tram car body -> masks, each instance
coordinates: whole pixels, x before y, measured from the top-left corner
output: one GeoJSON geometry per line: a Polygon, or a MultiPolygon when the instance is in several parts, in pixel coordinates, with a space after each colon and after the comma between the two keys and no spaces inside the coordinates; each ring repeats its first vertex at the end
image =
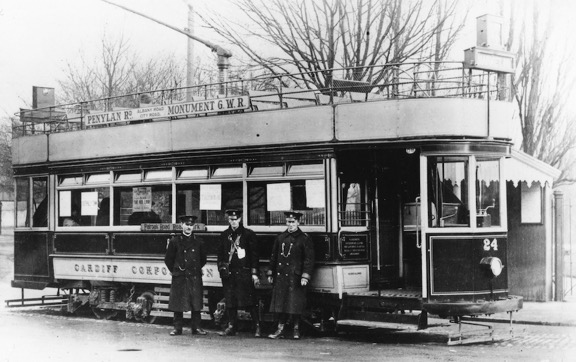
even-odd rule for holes
{"type": "MultiPolygon", "coordinates": [[[[292,209],[303,213],[301,228],[313,239],[317,261],[309,292],[309,319],[322,326],[333,320],[340,326],[379,323],[413,323],[425,329],[427,313],[448,318],[517,311],[522,308],[522,298],[508,295],[506,189],[502,169],[503,160],[510,156],[511,104],[486,86],[497,83],[496,75],[451,64],[435,71],[438,80],[444,71],[451,86],[430,88],[430,78],[390,81],[380,84],[361,84],[355,81],[333,81],[328,89],[312,90],[279,87],[269,91],[253,91],[255,82],[230,82],[218,86],[220,97],[212,96],[201,86],[193,101],[162,98],[167,91],[150,92],[157,100],[156,105],[126,105],[133,96],[21,112],[13,143],[13,161],[16,180],[16,217],[13,287],[28,289],[58,288],[69,292],[69,310],[87,303],[101,318],[121,311],[142,320],[170,314],[166,307],[171,277],[163,261],[168,238],[178,231],[178,215],[191,214],[198,216],[197,235],[204,240],[210,255],[204,273],[207,318],[218,312],[222,294],[215,253],[219,233],[227,227],[224,209],[243,209],[243,224],[256,232],[259,241],[261,310],[266,313],[270,287],[265,277],[273,239],[285,229],[283,210],[292,209]]],[[[414,70],[423,64],[406,64],[414,70]]]]}

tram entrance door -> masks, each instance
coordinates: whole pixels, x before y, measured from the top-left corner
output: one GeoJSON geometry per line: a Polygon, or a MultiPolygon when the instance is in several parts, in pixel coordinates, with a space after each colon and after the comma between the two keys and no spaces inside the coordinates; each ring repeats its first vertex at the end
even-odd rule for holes
{"type": "Polygon", "coordinates": [[[406,153],[404,149],[379,152],[374,156],[372,197],[374,202],[372,229],[371,278],[372,283],[371,287],[380,289],[391,288],[406,288],[419,284],[417,267],[410,258],[419,254],[414,239],[403,225],[404,219],[403,215],[406,205],[413,204],[419,194],[419,165],[417,156],[406,153]]]}
{"type": "Polygon", "coordinates": [[[371,280],[373,288],[396,288],[399,284],[399,210],[400,206],[395,173],[393,168],[385,167],[380,167],[375,174],[373,193],[374,193],[373,228],[371,263],[371,280]]]}

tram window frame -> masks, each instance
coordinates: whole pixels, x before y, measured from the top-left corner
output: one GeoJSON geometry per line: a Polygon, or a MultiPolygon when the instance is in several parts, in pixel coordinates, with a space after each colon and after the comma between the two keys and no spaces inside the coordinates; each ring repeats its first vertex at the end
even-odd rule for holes
{"type": "Polygon", "coordinates": [[[48,176],[27,176],[25,177],[17,177],[15,180],[16,192],[15,199],[16,203],[15,207],[16,219],[16,223],[15,228],[47,229],[49,225],[49,212],[50,208],[49,193],[49,185],[48,176]],[[19,216],[23,213],[23,217],[19,216]],[[23,224],[19,221],[22,220],[23,224]]]}
{"type": "Polygon", "coordinates": [[[501,227],[502,222],[500,206],[502,201],[501,199],[500,186],[502,176],[501,163],[501,158],[497,157],[476,157],[475,193],[476,199],[476,225],[478,228],[501,227]],[[490,175],[494,170],[483,171],[482,164],[489,165],[496,165],[497,176],[490,175]],[[491,177],[496,180],[491,180],[490,185],[486,186],[482,183],[486,177],[491,177]],[[491,203],[483,201],[487,197],[492,199],[491,203]],[[492,196],[487,196],[490,192],[492,196]]]}
{"type": "Polygon", "coordinates": [[[367,201],[367,180],[360,178],[354,179],[353,177],[348,179],[340,179],[339,196],[340,201],[338,204],[339,220],[341,228],[349,230],[357,228],[364,229],[368,227],[370,220],[370,211],[369,204],[367,201]],[[354,203],[354,205],[360,205],[360,210],[349,210],[348,205],[353,205],[347,202],[350,197],[348,193],[349,188],[353,185],[358,185],[359,189],[358,192],[358,196],[360,200],[360,203],[354,203]],[[349,212],[359,213],[360,218],[347,218],[349,212]],[[364,218],[360,217],[365,214],[364,218]],[[348,189],[344,189],[348,186],[348,189]],[[340,215],[343,215],[342,219],[340,215]]]}
{"type": "Polygon", "coordinates": [[[110,227],[110,186],[104,183],[99,185],[84,183],[84,186],[70,187],[59,187],[56,192],[57,202],[56,216],[57,222],[57,227],[62,230],[69,228],[74,228],[83,227],[87,228],[94,227],[110,227]],[[96,193],[96,197],[84,198],[84,194],[96,193]],[[63,203],[66,199],[70,204],[64,209],[63,203]],[[63,210],[67,211],[62,215],[63,210]],[[91,204],[96,201],[96,205],[91,204]]]}
{"type": "Polygon", "coordinates": [[[161,182],[172,182],[173,176],[173,169],[151,169],[149,170],[145,170],[143,177],[143,182],[148,183],[152,182],[156,183],[161,182]]]}
{"type": "Polygon", "coordinates": [[[253,178],[251,179],[257,178],[278,177],[282,177],[286,175],[286,168],[285,164],[270,164],[268,165],[253,165],[249,166],[248,171],[248,178],[253,178]]]}
{"type": "Polygon", "coordinates": [[[109,185],[111,177],[109,172],[105,173],[86,174],[85,178],[85,184],[88,185],[109,185]]]}
{"type": "Polygon", "coordinates": [[[112,188],[112,196],[114,206],[112,212],[113,218],[112,227],[140,227],[142,223],[173,223],[174,217],[172,213],[173,193],[172,181],[162,183],[160,182],[153,183],[149,182],[145,183],[122,184],[115,184],[112,188]],[[134,211],[134,195],[136,188],[141,189],[150,188],[150,205],[146,206],[145,198],[141,199],[143,211],[134,211]],[[125,197],[128,204],[132,204],[132,208],[121,202],[125,197]],[[167,193],[169,196],[158,196],[159,193],[167,193]],[[125,212],[123,214],[121,209],[129,210],[129,214],[125,212]],[[167,198],[167,205],[163,206],[166,201],[167,198]],[[132,194],[132,198],[128,197],[132,194]],[[150,210],[146,210],[149,206],[150,210]]]}
{"type": "Polygon", "coordinates": [[[428,219],[428,223],[431,228],[440,229],[451,228],[470,228],[470,208],[474,206],[469,199],[468,190],[470,186],[470,175],[469,166],[471,161],[470,156],[454,155],[434,155],[427,157],[428,168],[427,173],[427,183],[429,190],[428,219]],[[452,180],[446,177],[448,171],[455,174],[450,176],[459,177],[457,174],[463,172],[463,178],[456,183],[447,185],[445,180],[452,180]],[[461,162],[461,170],[457,171],[455,167],[450,167],[454,170],[447,171],[446,167],[442,167],[441,173],[438,168],[440,164],[449,164],[455,166],[461,162]],[[451,202],[444,202],[448,196],[451,202]],[[440,213],[442,217],[437,217],[440,213]],[[441,202],[437,201],[440,197],[441,202]],[[454,187],[458,187],[457,191],[454,187]]]}
{"type": "Polygon", "coordinates": [[[142,171],[134,172],[136,171],[124,171],[122,172],[115,172],[114,175],[114,184],[138,184],[142,183],[142,171]]]}
{"type": "Polygon", "coordinates": [[[286,226],[284,212],[290,210],[297,211],[303,213],[300,221],[302,226],[313,228],[320,228],[325,229],[327,221],[326,192],[326,183],[325,179],[316,177],[312,178],[298,178],[266,180],[255,180],[247,182],[248,208],[248,222],[251,227],[283,228],[286,226]],[[288,209],[276,210],[268,210],[268,185],[272,185],[289,184],[290,192],[289,198],[290,206],[288,209]],[[321,181],[324,199],[324,207],[312,207],[308,206],[307,189],[307,181],[321,181]],[[263,209],[262,221],[256,220],[253,211],[257,209],[263,209]],[[265,198],[258,205],[253,202],[256,198],[256,193],[262,194],[257,199],[265,198]]]}
{"type": "Polygon", "coordinates": [[[228,220],[225,214],[225,210],[230,209],[238,209],[242,210],[244,202],[244,185],[241,177],[233,180],[214,180],[199,182],[180,182],[176,183],[176,214],[181,215],[190,214],[198,217],[197,222],[204,224],[215,230],[224,229],[228,227],[228,220]],[[200,209],[202,185],[220,185],[220,209],[200,209]],[[186,206],[187,201],[184,192],[191,192],[191,205],[186,206]],[[240,201],[233,196],[240,194],[240,201]]]}
{"type": "Polygon", "coordinates": [[[544,223],[544,194],[543,189],[539,182],[531,182],[529,186],[525,180],[520,183],[520,193],[521,197],[520,208],[520,212],[521,224],[540,225],[544,223]]]}
{"type": "Polygon", "coordinates": [[[209,179],[209,167],[184,167],[186,168],[181,168],[177,170],[177,175],[176,180],[205,180],[209,179]],[[187,175],[188,171],[191,175],[187,175]]]}
{"type": "Polygon", "coordinates": [[[243,178],[244,170],[243,166],[214,166],[210,168],[210,179],[222,179],[239,178],[243,178]]]}

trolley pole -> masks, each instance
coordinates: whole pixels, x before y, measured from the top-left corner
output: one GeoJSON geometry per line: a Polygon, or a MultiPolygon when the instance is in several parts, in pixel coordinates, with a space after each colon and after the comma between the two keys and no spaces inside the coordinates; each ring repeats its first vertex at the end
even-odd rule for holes
{"type": "Polygon", "coordinates": [[[555,235],[554,241],[555,247],[555,296],[554,301],[564,301],[564,276],[563,261],[564,257],[563,236],[563,219],[564,213],[563,206],[563,193],[560,191],[554,191],[555,211],[555,223],[554,227],[555,235]]]}
{"type": "MultiPolygon", "coordinates": [[[[180,29],[157,19],[126,7],[107,0],[101,0],[104,2],[121,8],[125,10],[153,21],[187,36],[191,39],[199,42],[205,45],[218,55],[217,65],[219,70],[219,80],[225,82],[228,78],[227,74],[230,63],[228,58],[232,57],[232,53],[228,50],[220,46],[208,41],[195,36],[190,29],[180,29]]],[[[226,92],[226,88],[225,84],[220,84],[219,91],[220,95],[224,95],[226,92]]]]}

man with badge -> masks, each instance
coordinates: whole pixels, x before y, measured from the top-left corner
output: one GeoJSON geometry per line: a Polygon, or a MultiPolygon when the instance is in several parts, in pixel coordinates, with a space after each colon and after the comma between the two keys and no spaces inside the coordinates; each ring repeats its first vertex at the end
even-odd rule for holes
{"type": "Polygon", "coordinates": [[[204,335],[207,333],[200,328],[201,318],[201,311],[203,308],[203,297],[202,268],[206,263],[207,259],[203,242],[193,234],[196,216],[183,216],[180,218],[182,229],[182,234],[173,237],[169,242],[164,260],[167,267],[170,271],[172,275],[172,279],[169,302],[169,309],[174,312],[174,330],[169,333],[172,336],[182,335],[183,323],[183,312],[192,311],[192,319],[191,324],[192,334],[204,335]]]}
{"type": "Polygon", "coordinates": [[[255,286],[259,285],[258,268],[259,260],[257,250],[258,246],[255,232],[242,226],[242,211],[235,209],[228,209],[226,213],[230,227],[220,234],[218,249],[218,267],[222,281],[225,297],[226,309],[229,322],[225,331],[220,334],[224,336],[231,336],[236,334],[237,328],[237,314],[239,309],[248,310],[254,324],[255,336],[260,338],[260,330],[259,315],[255,295],[255,286]]]}
{"type": "Polygon", "coordinates": [[[268,273],[268,280],[273,286],[270,312],[278,314],[278,326],[276,332],[267,337],[274,339],[285,337],[285,325],[290,318],[294,327],[293,335],[294,339],[300,339],[299,318],[306,307],[306,294],[308,285],[314,269],[314,248],[311,240],[299,227],[302,213],[291,211],[285,213],[287,230],[275,238],[268,273]]]}

